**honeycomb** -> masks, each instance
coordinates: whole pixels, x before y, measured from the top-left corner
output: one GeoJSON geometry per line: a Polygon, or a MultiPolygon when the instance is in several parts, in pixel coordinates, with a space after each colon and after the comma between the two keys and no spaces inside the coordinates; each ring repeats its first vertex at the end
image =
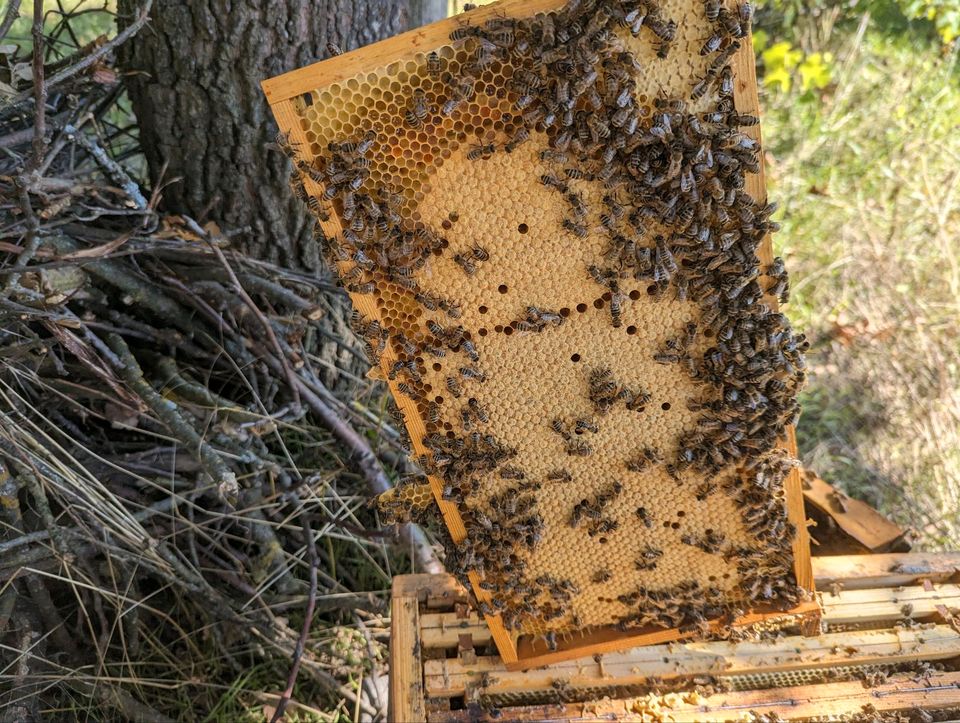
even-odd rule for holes
{"type": "MultiPolygon", "coordinates": [[[[762,269],[757,250],[772,227],[770,206],[745,194],[745,176],[758,170],[759,148],[744,130],[758,121],[735,110],[734,54],[750,54],[749,17],[743,7],[706,0],[575,0],[569,4],[510,0],[469,13],[448,27],[449,40],[386,54],[376,46],[314,65],[315,85],[295,97],[286,141],[322,230],[320,242],[355,303],[354,327],[368,343],[371,360],[389,385],[450,534],[446,564],[473,587],[482,612],[517,635],[534,635],[553,648],[559,635],[613,625],[624,631],[653,625],[695,631],[709,618],[735,618],[752,605],[791,608],[803,595],[794,576],[791,543],[796,533],[784,510],[784,480],[792,461],[776,447],[797,413],[795,397],[803,378],[803,337],[791,332],[771,295],[786,295],[782,264],[762,269]]],[[[423,487],[389,498],[423,503],[423,487]]]]}

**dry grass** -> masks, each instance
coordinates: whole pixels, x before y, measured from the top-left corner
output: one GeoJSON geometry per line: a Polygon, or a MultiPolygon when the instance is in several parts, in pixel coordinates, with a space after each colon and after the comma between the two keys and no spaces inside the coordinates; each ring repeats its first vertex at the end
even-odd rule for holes
{"type": "Polygon", "coordinates": [[[784,227],[775,240],[793,273],[793,301],[786,310],[814,341],[799,436],[804,461],[832,481],[916,531],[919,543],[925,548],[955,547],[960,534],[960,235],[957,230],[960,219],[960,137],[955,133],[960,111],[956,54],[943,55],[908,35],[898,38],[866,20],[858,33],[836,31],[816,49],[832,49],[839,56],[834,86],[818,98],[803,97],[798,91],[766,97],[765,133],[768,140],[771,193],[782,202],[784,227]]]}

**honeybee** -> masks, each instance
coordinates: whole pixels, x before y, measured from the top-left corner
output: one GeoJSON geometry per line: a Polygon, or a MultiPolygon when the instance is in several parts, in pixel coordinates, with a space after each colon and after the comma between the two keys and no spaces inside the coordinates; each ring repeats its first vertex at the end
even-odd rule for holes
{"type": "Polygon", "coordinates": [[[453,261],[458,264],[467,275],[470,276],[474,275],[477,271],[477,267],[473,260],[463,254],[459,253],[453,256],[453,261]]]}
{"type": "Polygon", "coordinates": [[[715,33],[708,38],[698,52],[702,56],[712,53],[717,52],[720,48],[723,38],[722,34],[715,33]]]}
{"type": "Polygon", "coordinates": [[[599,428],[592,420],[586,419],[578,419],[575,423],[575,432],[580,433],[587,431],[594,433],[599,433],[599,428]]]}
{"type": "Polygon", "coordinates": [[[415,88],[411,108],[419,120],[423,121],[429,116],[429,107],[425,91],[421,88],[415,88]]]}
{"type": "Polygon", "coordinates": [[[469,340],[464,339],[460,344],[460,348],[467,356],[471,361],[475,362],[479,361],[479,354],[476,349],[474,344],[469,340]]]}
{"type": "Polygon", "coordinates": [[[555,469],[548,473],[546,479],[549,481],[564,482],[568,482],[572,480],[572,477],[569,471],[562,469],[555,469]]]}
{"type": "Polygon", "coordinates": [[[588,456],[592,454],[592,447],[582,439],[572,439],[567,442],[565,449],[566,453],[571,456],[588,456]]]}
{"type": "Polygon", "coordinates": [[[610,570],[606,568],[601,568],[594,573],[591,578],[591,581],[596,584],[601,584],[610,581],[613,577],[613,576],[610,570]]]}
{"type": "Polygon", "coordinates": [[[567,163],[569,158],[567,153],[550,149],[545,149],[539,152],[539,156],[542,161],[553,162],[563,164],[567,163]]]}
{"type": "Polygon", "coordinates": [[[335,43],[331,42],[326,42],[326,48],[329,56],[333,57],[337,56],[342,55],[344,51],[343,51],[341,47],[335,43]]]}
{"type": "Polygon", "coordinates": [[[489,420],[489,416],[485,409],[483,408],[475,398],[470,398],[468,401],[468,407],[473,414],[480,422],[487,423],[489,420]]]}
{"type": "Polygon", "coordinates": [[[552,430],[561,437],[566,440],[570,440],[570,434],[568,430],[567,425],[561,418],[554,418],[550,424],[552,430]]]}
{"type": "Polygon", "coordinates": [[[443,106],[441,108],[441,115],[449,117],[454,113],[463,101],[461,98],[451,98],[444,102],[443,106]]]}
{"type": "Polygon", "coordinates": [[[653,522],[651,517],[645,507],[641,506],[636,509],[636,514],[639,519],[648,529],[653,527],[653,522]]]}
{"type": "MultiPolygon", "coordinates": [[[[521,480],[525,479],[525,472],[516,466],[504,466],[499,469],[499,476],[503,479],[510,479],[521,480]]],[[[514,497],[510,499],[515,504],[517,498],[514,497]]]]}
{"type": "Polygon", "coordinates": [[[515,149],[528,140],[530,136],[529,132],[526,127],[522,127],[517,130],[507,143],[504,144],[504,150],[508,153],[512,153],[515,149]]]}
{"type": "Polygon", "coordinates": [[[487,378],[485,373],[473,366],[460,367],[459,371],[460,375],[466,379],[472,379],[481,382],[485,382],[487,378]]]}
{"type": "Polygon", "coordinates": [[[577,168],[565,168],[564,172],[567,177],[572,180],[593,180],[593,176],[594,175],[577,168]]]}
{"type": "Polygon", "coordinates": [[[397,385],[397,390],[401,393],[416,401],[419,401],[423,399],[423,395],[421,394],[408,384],[405,382],[399,382],[397,385]]]}
{"type": "Polygon", "coordinates": [[[565,194],[567,193],[569,189],[566,183],[553,176],[548,174],[545,174],[540,177],[540,181],[542,185],[556,189],[565,194]]]}
{"type": "MultiPolygon", "coordinates": [[[[456,28],[449,36],[450,40],[455,42],[474,37],[478,37],[483,34],[483,30],[481,28],[474,26],[467,25],[456,28]]],[[[469,4],[465,4],[464,8],[467,10],[469,4]]],[[[473,5],[469,9],[473,9],[477,6],[473,5]]]]}
{"type": "Polygon", "coordinates": [[[622,306],[625,296],[618,290],[611,291],[610,307],[612,326],[615,328],[619,328],[622,323],[622,306]]]}
{"type": "Polygon", "coordinates": [[[648,544],[641,552],[641,556],[635,562],[636,568],[641,571],[648,571],[656,569],[657,565],[657,560],[663,555],[663,551],[660,549],[648,544]]]}
{"type": "Polygon", "coordinates": [[[415,111],[411,109],[406,111],[404,115],[404,119],[407,125],[415,129],[421,129],[423,126],[423,120],[417,115],[415,111]]]}
{"type": "Polygon", "coordinates": [[[474,259],[481,262],[489,260],[489,254],[486,249],[478,245],[474,245],[470,250],[470,252],[474,259]]]}
{"type": "Polygon", "coordinates": [[[495,152],[496,148],[495,144],[489,143],[490,144],[474,145],[467,154],[467,159],[473,161],[489,158],[495,152]]]}
{"type": "Polygon", "coordinates": [[[732,13],[721,7],[718,18],[720,24],[725,32],[730,36],[736,38],[741,38],[745,36],[745,33],[739,19],[739,13],[732,13]]]}
{"type": "Polygon", "coordinates": [[[568,203],[569,202],[571,209],[576,217],[576,222],[580,223],[585,219],[588,213],[588,209],[585,203],[584,203],[582,194],[577,192],[571,192],[566,195],[568,203]]]}
{"type": "Polygon", "coordinates": [[[676,353],[670,353],[660,352],[653,355],[653,359],[659,364],[667,365],[668,364],[679,363],[681,359],[680,355],[676,353]]]}
{"type": "Polygon", "coordinates": [[[443,62],[439,54],[432,50],[427,56],[426,60],[427,70],[430,76],[435,79],[438,79],[442,73],[443,67],[443,62]]]}
{"type": "Polygon", "coordinates": [[[456,377],[446,377],[446,388],[454,398],[460,398],[463,392],[460,384],[456,377]]]}
{"type": "Polygon", "coordinates": [[[588,234],[587,228],[583,225],[569,219],[564,219],[561,226],[566,230],[571,232],[578,238],[586,238],[588,234]]]}
{"type": "Polygon", "coordinates": [[[357,155],[363,155],[372,148],[377,139],[377,132],[371,130],[364,133],[357,145],[357,155]]]}

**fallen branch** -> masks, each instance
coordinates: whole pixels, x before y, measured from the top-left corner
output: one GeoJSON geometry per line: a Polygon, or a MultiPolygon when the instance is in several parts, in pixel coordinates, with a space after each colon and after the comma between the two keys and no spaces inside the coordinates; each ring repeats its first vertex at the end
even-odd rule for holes
{"type": "MultiPolygon", "coordinates": [[[[145,0],[144,6],[134,21],[116,36],[80,61],[51,76],[47,81],[47,88],[53,88],[69,78],[90,67],[109,53],[132,37],[145,25],[149,18],[149,13],[153,4],[153,0],[145,0]]],[[[19,104],[31,97],[32,89],[15,95],[9,100],[10,104],[19,104]]]]}
{"type": "Polygon", "coordinates": [[[19,11],[21,3],[21,0],[9,0],[6,12],[3,20],[0,24],[0,40],[5,38],[10,28],[19,17],[19,11]]]}
{"type": "Polygon", "coordinates": [[[89,152],[95,160],[107,174],[123,191],[138,209],[144,210],[148,208],[148,202],[141,192],[139,187],[119,164],[108,156],[105,150],[91,140],[72,124],[67,124],[64,128],[64,132],[69,139],[89,152]]]}
{"type": "Polygon", "coordinates": [[[226,464],[217,452],[203,440],[190,423],[185,420],[172,403],[162,398],[146,380],[138,362],[125,342],[118,334],[112,333],[108,337],[108,343],[121,362],[118,372],[131,388],[145,403],[183,443],[186,448],[194,451],[210,476],[217,484],[220,497],[228,502],[236,500],[239,490],[236,475],[226,464]]]}
{"type": "Polygon", "coordinates": [[[302,626],[293,654],[293,660],[286,687],[282,694],[270,723],[276,723],[282,718],[287,704],[291,699],[301,664],[303,653],[312,624],[316,602],[318,558],[314,536],[307,516],[303,514],[303,532],[306,542],[309,564],[309,593],[302,626]]]}
{"type": "MultiPolygon", "coordinates": [[[[301,398],[320,419],[333,435],[351,451],[351,457],[365,477],[372,493],[378,495],[394,487],[382,469],[379,461],[364,438],[335,414],[302,378],[298,375],[295,379],[301,398]]],[[[417,526],[407,523],[399,527],[399,535],[404,544],[410,547],[418,567],[421,571],[434,574],[444,572],[444,567],[438,558],[424,532],[417,526]]],[[[281,369],[279,362],[270,355],[265,353],[262,358],[269,366],[277,371],[281,369]]]]}

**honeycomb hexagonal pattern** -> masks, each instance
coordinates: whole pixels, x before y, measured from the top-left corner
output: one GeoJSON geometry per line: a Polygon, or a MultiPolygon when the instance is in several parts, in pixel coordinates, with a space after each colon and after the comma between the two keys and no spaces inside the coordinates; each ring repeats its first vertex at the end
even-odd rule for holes
{"type": "Polygon", "coordinates": [[[465,19],[450,41],[318,86],[295,101],[302,143],[292,149],[322,220],[327,249],[359,311],[357,323],[404,413],[415,453],[430,475],[453,536],[448,562],[459,574],[478,573],[481,608],[520,632],[536,634],[609,625],[687,625],[761,601],[785,604],[795,600],[789,545],[792,533],[783,510],[783,479],[789,464],[770,448],[793,412],[792,400],[803,374],[797,340],[759,292],[757,247],[769,226],[769,209],[743,198],[743,174],[755,171],[757,146],[735,127],[754,123],[733,110],[732,74],[727,64],[748,29],[741,8],[700,0],[626,2],[582,0],[552,12],[512,21],[523,5],[514,2],[479,26],[465,19]],[[564,56],[563,43],[580,48],[574,57],[564,56]]]}

